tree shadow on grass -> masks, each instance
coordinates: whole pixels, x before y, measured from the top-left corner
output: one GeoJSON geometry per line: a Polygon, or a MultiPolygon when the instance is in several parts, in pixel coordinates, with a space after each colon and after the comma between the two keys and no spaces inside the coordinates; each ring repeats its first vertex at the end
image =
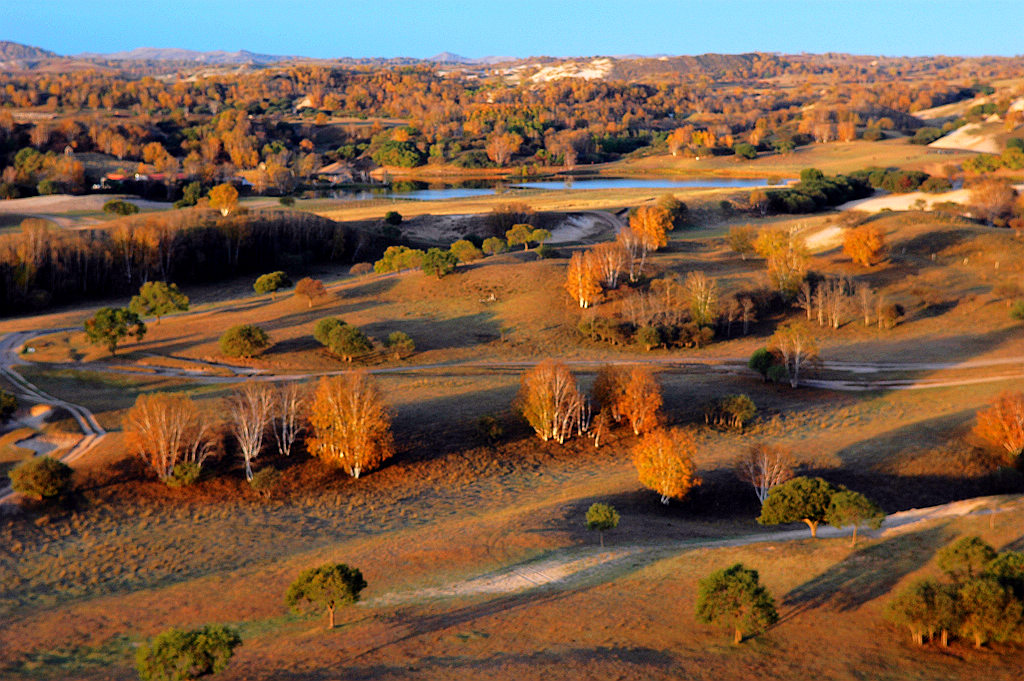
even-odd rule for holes
{"type": "Polygon", "coordinates": [[[783,613],[782,620],[787,620],[807,610],[828,605],[834,610],[845,611],[855,610],[866,603],[887,594],[906,575],[919,569],[927,563],[939,548],[946,544],[952,535],[944,524],[919,531],[899,535],[883,541],[866,545],[820,575],[792,590],[783,598],[782,605],[790,610],[783,613]]]}
{"type": "MultiPolygon", "coordinates": [[[[412,664],[394,664],[380,663],[362,666],[346,666],[344,678],[356,681],[383,678],[408,677],[445,678],[457,668],[461,674],[474,673],[483,679],[494,673],[507,673],[509,669],[528,669],[547,677],[543,670],[549,670],[550,678],[561,678],[560,674],[571,674],[574,667],[582,676],[586,669],[613,669],[618,672],[628,669],[641,678],[649,674],[680,671],[675,657],[663,651],[641,646],[598,646],[591,648],[584,647],[553,651],[541,650],[523,654],[513,653],[500,653],[486,654],[480,657],[423,655],[412,664]]],[[[274,672],[274,678],[280,681],[297,681],[311,678],[306,672],[279,672],[274,672]]],[[[468,632],[464,634],[453,634],[458,637],[466,636],[467,641],[488,636],[477,632],[468,632]]],[[[331,675],[337,668],[322,669],[325,678],[337,678],[331,675]]],[[[315,678],[321,678],[318,672],[313,672],[315,678]]]]}

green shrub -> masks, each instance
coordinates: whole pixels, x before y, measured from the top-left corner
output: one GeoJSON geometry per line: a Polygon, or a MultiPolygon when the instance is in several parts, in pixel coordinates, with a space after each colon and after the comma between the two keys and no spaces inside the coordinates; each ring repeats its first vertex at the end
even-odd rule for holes
{"type": "Polygon", "coordinates": [[[249,482],[251,488],[265,498],[269,498],[280,485],[281,481],[281,472],[272,467],[264,467],[256,472],[253,477],[249,482]]]}
{"type": "Polygon", "coordinates": [[[373,346],[369,338],[358,328],[347,324],[343,324],[333,329],[329,334],[326,345],[330,351],[342,357],[346,361],[351,362],[355,357],[363,355],[371,351],[373,346]]]}
{"type": "Polygon", "coordinates": [[[650,326],[644,326],[637,330],[634,338],[636,343],[648,351],[661,345],[662,341],[660,332],[656,327],[650,326]]]}
{"type": "Polygon", "coordinates": [[[914,135],[909,141],[912,144],[923,145],[927,145],[942,137],[942,131],[936,127],[925,126],[917,130],[914,135]]]}
{"type": "Polygon", "coordinates": [[[16,396],[4,390],[0,389],[0,423],[5,422],[11,418],[18,408],[19,405],[16,396]]]}
{"type": "Polygon", "coordinates": [[[504,435],[504,429],[500,420],[493,416],[489,415],[485,415],[480,417],[477,421],[476,426],[477,431],[481,438],[489,444],[494,444],[499,441],[504,435]]]}
{"type": "Polygon", "coordinates": [[[118,199],[113,199],[104,203],[102,208],[103,212],[108,214],[125,216],[139,213],[139,207],[132,203],[118,199]]]}
{"type": "Polygon", "coordinates": [[[279,200],[280,205],[287,207],[291,207],[295,205],[296,201],[294,197],[290,196],[281,196],[279,200]]]}
{"type": "Polygon", "coordinates": [[[397,359],[407,356],[415,351],[415,342],[407,333],[399,331],[394,331],[387,337],[386,344],[387,348],[393,353],[397,359]]]}
{"type": "Polygon", "coordinates": [[[384,221],[388,224],[393,226],[397,226],[401,224],[403,220],[403,216],[396,211],[387,211],[384,217],[384,221]]]}
{"type": "Polygon", "coordinates": [[[221,337],[219,343],[221,351],[225,356],[248,358],[257,356],[270,345],[269,337],[263,329],[254,325],[237,325],[227,330],[221,337]]]}
{"type": "Polygon", "coordinates": [[[1024,300],[1018,300],[1011,306],[1010,313],[1011,318],[1016,320],[1020,320],[1024,321],[1024,300]]]}
{"type": "Polygon", "coordinates": [[[165,480],[166,484],[171,487],[182,487],[192,485],[200,479],[201,473],[201,467],[199,463],[192,461],[183,461],[176,464],[173,469],[170,476],[165,480]]]}
{"type": "Polygon", "coordinates": [[[535,251],[539,259],[550,259],[557,258],[561,256],[560,252],[555,248],[545,243],[537,247],[535,251]]]}
{"type": "Polygon", "coordinates": [[[169,629],[162,632],[138,649],[136,655],[136,668],[142,681],[189,681],[218,673],[225,669],[235,650],[242,642],[237,631],[223,625],[206,625],[202,629],[192,630],[169,629]]]}
{"type": "Polygon", "coordinates": [[[62,462],[47,456],[31,458],[21,462],[10,471],[9,475],[13,489],[20,494],[34,498],[40,501],[61,496],[70,489],[72,469],[62,462]]]}

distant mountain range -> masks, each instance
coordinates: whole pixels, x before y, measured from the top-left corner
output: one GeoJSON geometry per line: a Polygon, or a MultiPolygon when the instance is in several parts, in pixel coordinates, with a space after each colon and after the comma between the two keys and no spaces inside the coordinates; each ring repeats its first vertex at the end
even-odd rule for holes
{"type": "Polygon", "coordinates": [[[74,56],[79,59],[122,61],[179,61],[210,64],[241,64],[245,63],[266,64],[295,59],[299,57],[260,54],[243,50],[232,52],[220,50],[212,51],[199,51],[177,48],[165,48],[143,47],[127,51],[112,53],[82,53],[74,56]]]}

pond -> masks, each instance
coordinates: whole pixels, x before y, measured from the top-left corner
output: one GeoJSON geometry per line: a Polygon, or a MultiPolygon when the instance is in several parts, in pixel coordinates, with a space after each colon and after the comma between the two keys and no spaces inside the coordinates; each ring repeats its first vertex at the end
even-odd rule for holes
{"type": "Polygon", "coordinates": [[[364,187],[349,189],[341,188],[311,192],[317,198],[333,198],[347,200],[392,199],[431,200],[444,200],[493,195],[499,193],[514,197],[516,193],[526,190],[558,191],[594,189],[630,189],[739,188],[766,186],[781,182],[764,178],[734,178],[720,177],[682,178],[662,177],[632,178],[563,176],[553,179],[536,180],[496,179],[470,180],[429,183],[417,181],[395,181],[390,187],[382,185],[379,189],[364,187]]]}

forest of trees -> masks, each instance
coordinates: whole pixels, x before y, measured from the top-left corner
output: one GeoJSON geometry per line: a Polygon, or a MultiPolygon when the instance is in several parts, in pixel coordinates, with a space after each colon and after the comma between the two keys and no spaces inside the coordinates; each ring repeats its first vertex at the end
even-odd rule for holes
{"type": "MultiPolygon", "coordinates": [[[[244,171],[256,191],[287,193],[327,162],[358,160],[397,167],[446,162],[467,168],[496,166],[559,167],[609,160],[646,147],[699,156],[739,153],[747,158],[758,150],[787,152],[804,143],[879,137],[891,129],[911,134],[923,124],[908,113],[969,97],[985,89],[980,80],[1021,75],[1021,63],[1011,59],[868,59],[756,54],[658,60],[621,60],[606,80],[566,79],[539,83],[510,81],[500,71],[438,70],[433,64],[288,64],[231,74],[195,74],[182,65],[166,64],[163,73],[126,62],[115,68],[12,72],[0,94],[0,197],[85,189],[90,180],[81,162],[63,152],[99,152],[124,163],[125,170],[159,176],[170,198],[178,198],[185,182],[201,181],[206,187],[244,171]],[[388,118],[388,124],[347,125],[326,133],[328,121],[388,118]],[[28,109],[40,114],[27,119],[13,113],[28,109]]],[[[993,112],[1006,112],[1008,102],[992,102],[993,112]]]]}

